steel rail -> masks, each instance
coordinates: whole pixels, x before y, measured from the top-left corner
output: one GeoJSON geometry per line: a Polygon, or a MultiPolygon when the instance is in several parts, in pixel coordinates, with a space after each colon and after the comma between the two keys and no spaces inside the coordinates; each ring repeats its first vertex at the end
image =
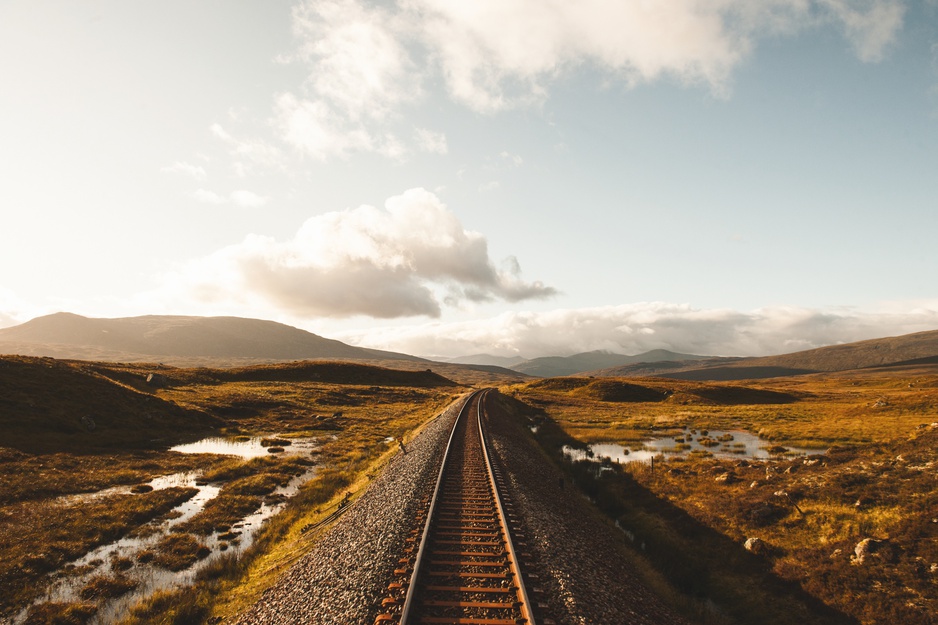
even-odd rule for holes
{"type": "Polygon", "coordinates": [[[480,390],[472,393],[466,400],[458,415],[450,434],[435,486],[418,550],[415,557],[415,565],[411,576],[402,610],[400,624],[406,625],[409,621],[415,600],[415,594],[416,582],[421,571],[421,567],[427,547],[432,522],[439,500],[439,495],[443,482],[443,475],[446,468],[457,427],[475,397],[480,395],[484,392],[480,390]]]}
{"type": "MultiPolygon", "coordinates": [[[[444,482],[444,476],[451,458],[455,436],[461,419],[469,418],[467,413],[473,402],[477,400],[477,431],[487,482],[497,514],[500,532],[508,562],[502,565],[508,569],[514,588],[500,590],[496,592],[515,592],[517,601],[510,604],[522,614],[520,619],[502,620],[482,618],[433,618],[424,622],[478,622],[509,622],[536,625],[529,596],[521,573],[517,550],[512,540],[507,516],[495,475],[482,421],[484,399],[491,389],[484,389],[473,393],[468,397],[455,422],[448,441],[427,514],[415,559],[414,568],[408,583],[399,621],[400,625],[412,625],[424,618],[416,614],[421,599],[418,595],[425,562],[432,553],[431,546],[437,514],[444,482]]],[[[506,605],[501,603],[477,602],[478,607],[492,607],[506,605]]],[[[467,592],[485,592],[484,590],[465,588],[467,592]]],[[[434,586],[428,586],[427,590],[433,590],[434,586]]],[[[431,601],[425,605],[434,605],[431,601]]]]}
{"type": "Polygon", "coordinates": [[[501,524],[503,528],[507,549],[509,553],[510,566],[515,578],[521,603],[520,609],[523,617],[527,619],[527,625],[536,625],[531,608],[533,604],[529,598],[520,567],[520,561],[509,530],[509,525],[498,486],[496,482],[488,449],[488,440],[485,435],[482,420],[483,403],[490,390],[486,389],[480,397],[478,404],[478,427],[485,461],[501,524]]]}

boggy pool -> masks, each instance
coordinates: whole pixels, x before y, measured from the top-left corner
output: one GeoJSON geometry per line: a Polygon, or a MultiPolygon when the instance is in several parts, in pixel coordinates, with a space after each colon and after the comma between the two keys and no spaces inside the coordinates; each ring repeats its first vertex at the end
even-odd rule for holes
{"type": "Polygon", "coordinates": [[[648,462],[654,457],[663,455],[670,457],[703,456],[721,458],[744,458],[752,460],[768,460],[773,458],[822,454],[825,450],[776,445],[749,432],[738,430],[696,430],[688,429],[679,434],[663,437],[655,437],[644,441],[640,449],[632,449],[618,444],[600,443],[589,445],[589,452],[567,446],[563,448],[564,454],[573,460],[592,459],[598,461],[607,458],[617,463],[648,462]]]}
{"type": "MultiPolygon", "coordinates": [[[[223,556],[238,556],[253,544],[257,532],[266,520],[280,512],[303,485],[315,476],[317,469],[313,467],[276,489],[258,509],[244,517],[224,535],[217,532],[199,539],[211,551],[208,555],[183,571],[171,571],[137,559],[138,554],[153,547],[170,534],[174,527],[194,517],[220,492],[222,484],[208,483],[201,479],[201,472],[185,472],[157,477],[147,484],[154,490],[176,487],[189,487],[197,489],[197,494],[179,505],[168,514],[113,542],[96,548],[51,575],[53,580],[48,590],[33,603],[80,601],[80,592],[93,577],[118,575],[133,580],[137,585],[131,592],[103,602],[89,623],[109,623],[120,619],[137,602],[159,590],[181,587],[192,584],[199,571],[223,556]],[[127,569],[118,571],[114,566],[116,562],[132,562],[127,569]]],[[[237,456],[247,459],[269,454],[270,444],[263,446],[260,436],[244,440],[213,438],[171,448],[182,453],[212,453],[237,456]]],[[[62,499],[71,504],[77,504],[84,500],[131,493],[131,486],[119,486],[88,494],[67,496],[62,499]]],[[[291,444],[284,448],[284,453],[309,455],[316,447],[316,439],[291,439],[291,444]]],[[[25,608],[13,619],[14,624],[22,623],[28,618],[29,608],[25,608]]]]}

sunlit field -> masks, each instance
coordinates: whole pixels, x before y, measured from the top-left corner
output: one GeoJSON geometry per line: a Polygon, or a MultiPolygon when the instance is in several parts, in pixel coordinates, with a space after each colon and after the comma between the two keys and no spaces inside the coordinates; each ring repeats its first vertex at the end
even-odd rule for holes
{"type": "MultiPolygon", "coordinates": [[[[516,404],[515,412],[525,415],[536,439],[636,547],[636,563],[646,568],[646,579],[679,604],[690,618],[706,623],[933,623],[938,601],[938,375],[925,367],[848,374],[814,375],[735,383],[711,383],[639,378],[619,379],[562,378],[506,387],[502,391],[527,405],[516,404]],[[709,452],[680,453],[683,441],[703,439],[710,430],[748,431],[759,436],[778,453],[769,460],[711,456],[709,452]],[[597,443],[619,443],[634,454],[650,439],[671,438],[675,452],[656,455],[654,463],[594,459],[572,462],[570,452],[597,443]],[[794,447],[806,448],[813,456],[791,455],[794,447]]],[[[714,444],[713,449],[732,451],[732,441],[714,444]]]]}
{"type": "Polygon", "coordinates": [[[121,601],[122,609],[104,620],[151,621],[155,614],[180,622],[230,614],[256,599],[284,568],[311,547],[317,522],[333,512],[343,498],[353,499],[404,441],[465,389],[427,371],[400,372],[359,365],[317,363],[220,370],[101,364],[7,357],[2,359],[2,425],[7,435],[0,456],[0,579],[3,589],[1,611],[7,617],[26,616],[29,623],[80,622],[121,601]],[[213,436],[236,442],[256,441],[262,456],[248,457],[170,451],[170,447],[213,436]],[[134,594],[138,584],[129,572],[146,566],[165,576],[188,571],[194,585],[178,584],[153,593],[134,594]],[[82,557],[117,543],[129,545],[97,557],[82,557]],[[161,475],[180,480],[160,485],[161,475]]]}

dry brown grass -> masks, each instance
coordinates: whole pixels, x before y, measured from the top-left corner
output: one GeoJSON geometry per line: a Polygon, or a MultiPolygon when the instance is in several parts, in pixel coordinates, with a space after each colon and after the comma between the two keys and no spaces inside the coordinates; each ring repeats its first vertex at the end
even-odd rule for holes
{"type": "Polygon", "coordinates": [[[930,625],[938,609],[938,428],[926,425],[938,421],[938,376],[933,369],[918,367],[728,383],[708,383],[632,378],[627,383],[668,393],[665,400],[622,402],[598,400],[591,379],[548,381],[510,387],[505,391],[535,408],[531,418],[542,425],[537,436],[556,459],[559,445],[604,442],[634,443],[681,427],[749,430],[779,444],[831,449],[817,458],[752,462],[692,457],[659,462],[654,473],[646,464],[610,465],[599,479],[594,465],[584,464],[567,469],[602,509],[648,545],[646,555],[675,587],[690,596],[709,596],[738,623],[857,622],[870,625],[884,622],[930,625]],[[853,551],[864,537],[881,541],[881,549],[858,564],[853,551]],[[741,547],[748,537],[759,537],[769,545],[765,555],[753,556],[741,547]]]}
{"type": "MultiPolygon", "coordinates": [[[[46,574],[104,542],[141,532],[141,524],[173,506],[180,489],[101,498],[55,500],[62,495],[93,492],[116,485],[139,485],[161,474],[204,469],[208,478],[224,483],[220,496],[170,538],[189,543],[200,540],[188,532],[204,533],[229,526],[254,509],[272,490],[308,468],[310,461],[285,453],[254,460],[167,452],[165,448],[211,433],[275,438],[288,453],[295,438],[316,437],[321,446],[311,462],[332,468],[321,471],[256,538],[252,559],[278,548],[280,541],[317,517],[316,508],[355,484],[359,489],[382,456],[395,450],[385,439],[405,437],[448,404],[462,390],[423,368],[413,372],[388,372],[372,367],[302,363],[225,372],[157,366],[53,361],[49,359],[5,357],[0,360],[0,422],[11,433],[0,450],[0,584],[4,588],[0,616],[11,614],[42,592],[46,574]],[[96,414],[96,430],[82,430],[73,423],[75,414],[96,414]],[[162,386],[148,385],[145,376],[154,371],[165,377],[162,386]],[[194,428],[178,422],[181,418],[196,419],[194,428]]],[[[57,605],[36,609],[36,619],[76,618],[85,607],[57,605]]],[[[142,556],[176,568],[192,557],[175,554],[169,544],[142,556]]],[[[196,613],[218,600],[218,593],[197,591],[196,613]]],[[[251,584],[272,584],[272,573],[251,577],[251,584]]],[[[231,591],[239,585],[227,577],[204,583],[223,584],[231,591]]],[[[251,563],[247,562],[221,572],[236,577],[251,563]]]]}

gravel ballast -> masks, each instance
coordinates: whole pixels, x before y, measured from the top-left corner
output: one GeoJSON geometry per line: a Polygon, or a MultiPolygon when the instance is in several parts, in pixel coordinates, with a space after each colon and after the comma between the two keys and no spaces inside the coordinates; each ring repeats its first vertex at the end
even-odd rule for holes
{"type": "Polygon", "coordinates": [[[435,480],[448,437],[463,402],[459,400],[450,406],[407,445],[407,454],[397,453],[365,492],[336,523],[333,527],[320,537],[310,553],[295,564],[276,585],[266,591],[258,602],[236,621],[241,625],[302,623],[307,624],[328,624],[373,623],[382,599],[387,596],[386,587],[398,558],[403,553],[406,535],[414,522],[418,503],[423,493],[429,490],[435,480]]]}
{"type": "MultiPolygon", "coordinates": [[[[571,486],[560,488],[561,473],[545,458],[522,424],[493,409],[488,427],[494,450],[507,478],[510,498],[523,521],[527,544],[539,578],[536,585],[545,591],[537,596],[548,606],[545,614],[558,624],[637,625],[664,623],[686,624],[635,578],[624,558],[624,535],[587,508],[588,504],[571,486]]],[[[408,453],[395,456],[369,488],[299,562],[247,612],[236,621],[241,625],[296,623],[317,624],[373,624],[398,559],[403,554],[406,535],[413,526],[419,500],[432,488],[452,425],[463,402],[459,399],[407,446],[408,453]]]]}
{"type": "Polygon", "coordinates": [[[687,621],[678,616],[636,578],[627,560],[625,535],[592,510],[582,494],[569,484],[563,485],[563,475],[542,453],[526,427],[497,408],[497,402],[489,402],[487,435],[494,450],[495,462],[499,463],[507,480],[508,494],[523,525],[527,546],[539,581],[531,585],[541,587],[544,591],[536,596],[548,606],[546,613],[558,624],[581,625],[657,625],[662,623],[686,625],[687,621]]]}

